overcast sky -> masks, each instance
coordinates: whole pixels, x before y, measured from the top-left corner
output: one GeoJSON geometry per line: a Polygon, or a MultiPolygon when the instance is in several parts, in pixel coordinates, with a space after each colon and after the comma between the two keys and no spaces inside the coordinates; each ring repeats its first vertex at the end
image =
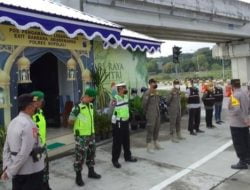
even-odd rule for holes
{"type": "MultiPolygon", "coordinates": [[[[159,52],[152,54],[148,54],[149,57],[154,57],[167,56],[172,54],[172,48],[173,46],[177,46],[182,47],[182,50],[180,50],[184,53],[192,53],[196,51],[196,50],[200,48],[207,47],[211,48],[216,44],[212,43],[205,43],[195,42],[177,41],[172,41],[168,40],[163,44],[162,44],[161,48],[161,52],[159,52]]],[[[239,0],[242,1],[250,3],[250,0],[239,0]]]]}
{"type": "Polygon", "coordinates": [[[162,44],[161,48],[161,52],[157,52],[153,54],[148,54],[148,57],[154,57],[167,56],[172,54],[172,48],[173,46],[177,46],[182,47],[181,51],[184,53],[192,53],[196,51],[196,50],[200,48],[207,47],[211,48],[216,44],[212,43],[206,43],[196,42],[178,41],[172,41],[168,40],[163,44],[162,44]]]}
{"type": "Polygon", "coordinates": [[[250,0],[238,0],[241,1],[245,2],[250,3],[250,0]]]}

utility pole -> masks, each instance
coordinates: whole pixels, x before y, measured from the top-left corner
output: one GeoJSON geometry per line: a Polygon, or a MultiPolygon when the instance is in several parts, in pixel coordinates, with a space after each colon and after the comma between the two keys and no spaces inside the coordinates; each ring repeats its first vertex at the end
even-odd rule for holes
{"type": "Polygon", "coordinates": [[[200,69],[199,68],[199,64],[198,55],[196,53],[196,56],[197,68],[198,73],[200,69]]]}
{"type": "Polygon", "coordinates": [[[84,11],[83,3],[84,5],[84,0],[81,0],[79,1],[80,5],[80,11],[84,12],[82,11],[84,11]]]}

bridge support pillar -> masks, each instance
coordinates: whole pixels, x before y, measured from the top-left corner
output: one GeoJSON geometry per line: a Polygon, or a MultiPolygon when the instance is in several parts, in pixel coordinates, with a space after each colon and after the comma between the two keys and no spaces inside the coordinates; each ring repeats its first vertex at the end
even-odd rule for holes
{"type": "Polygon", "coordinates": [[[250,57],[242,57],[238,58],[231,58],[232,77],[233,78],[237,78],[241,79],[242,84],[243,83],[247,83],[246,82],[250,81],[250,57]]]}
{"type": "Polygon", "coordinates": [[[239,78],[243,84],[249,81],[250,81],[250,43],[245,43],[247,42],[241,43],[238,42],[236,43],[232,42],[232,43],[223,44],[225,43],[217,44],[214,48],[213,46],[212,54],[213,52],[213,57],[215,57],[223,59],[231,59],[232,77],[233,78],[239,78]]]}

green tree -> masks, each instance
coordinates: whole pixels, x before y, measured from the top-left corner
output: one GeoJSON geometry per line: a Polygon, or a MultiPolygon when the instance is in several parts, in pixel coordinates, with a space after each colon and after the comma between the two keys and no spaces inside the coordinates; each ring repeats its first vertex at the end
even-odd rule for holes
{"type": "Polygon", "coordinates": [[[163,72],[166,73],[172,73],[173,72],[174,64],[171,62],[164,64],[163,67],[163,72]]]}

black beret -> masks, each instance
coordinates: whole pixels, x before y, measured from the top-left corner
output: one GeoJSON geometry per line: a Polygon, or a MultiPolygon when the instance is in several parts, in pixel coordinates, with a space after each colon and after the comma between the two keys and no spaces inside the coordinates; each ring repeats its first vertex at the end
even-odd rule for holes
{"type": "Polygon", "coordinates": [[[173,82],[173,84],[180,84],[180,81],[177,79],[176,78],[173,82]]]}
{"type": "Polygon", "coordinates": [[[237,85],[236,86],[240,85],[240,79],[232,79],[231,81],[231,85],[233,86],[237,85]]]}

